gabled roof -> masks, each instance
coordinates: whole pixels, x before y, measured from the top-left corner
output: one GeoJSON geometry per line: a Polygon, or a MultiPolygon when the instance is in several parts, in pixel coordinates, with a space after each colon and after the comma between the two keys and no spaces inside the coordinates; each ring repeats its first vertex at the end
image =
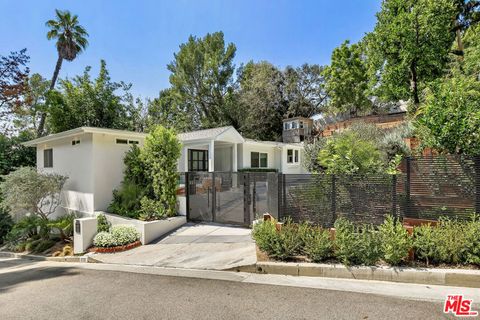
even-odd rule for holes
{"type": "Polygon", "coordinates": [[[206,140],[218,140],[223,135],[230,133],[237,137],[236,138],[242,142],[245,140],[243,138],[233,126],[226,126],[222,127],[214,128],[181,133],[177,137],[183,142],[195,141],[206,140]]]}
{"type": "Polygon", "coordinates": [[[122,137],[145,138],[147,134],[137,132],[122,130],[101,128],[91,127],[81,127],[73,129],[54,134],[52,134],[29,141],[23,143],[23,145],[28,146],[35,146],[42,143],[45,143],[64,138],[72,137],[76,136],[80,134],[90,133],[94,133],[114,135],[122,137]]]}

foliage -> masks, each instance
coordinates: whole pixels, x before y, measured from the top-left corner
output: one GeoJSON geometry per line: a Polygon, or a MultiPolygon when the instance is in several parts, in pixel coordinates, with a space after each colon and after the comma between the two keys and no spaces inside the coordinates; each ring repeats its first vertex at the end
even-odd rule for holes
{"type": "Polygon", "coordinates": [[[54,240],[46,239],[40,239],[33,242],[31,242],[30,251],[34,253],[41,253],[49,249],[54,246],[56,242],[54,240]]]}
{"type": "Polygon", "coordinates": [[[323,167],[319,164],[318,157],[319,153],[325,146],[327,139],[322,137],[318,137],[313,141],[307,141],[304,145],[304,160],[302,163],[304,167],[308,172],[317,173],[323,171],[323,167]]]}
{"type": "Polygon", "coordinates": [[[262,221],[256,224],[254,224],[252,232],[252,236],[260,250],[261,250],[267,253],[272,251],[272,244],[276,235],[277,231],[275,226],[275,222],[270,220],[262,221]]]}
{"type": "Polygon", "coordinates": [[[195,128],[194,115],[189,111],[187,106],[181,103],[181,98],[176,95],[173,89],[170,88],[161,90],[158,97],[148,102],[148,115],[147,124],[149,128],[153,128],[158,125],[162,125],[168,128],[173,128],[181,132],[190,131],[195,128]]]}
{"type": "Polygon", "coordinates": [[[480,219],[478,215],[472,217],[471,221],[464,225],[464,229],[462,233],[464,237],[464,246],[462,254],[462,261],[465,263],[480,265],[480,219]]]}
{"type": "Polygon", "coordinates": [[[117,245],[111,233],[103,231],[96,234],[93,240],[93,244],[97,247],[112,247],[117,245]]]}
{"type": "Polygon", "coordinates": [[[103,232],[109,232],[109,231],[111,227],[111,223],[107,220],[105,215],[104,214],[101,214],[97,215],[97,231],[98,233],[103,232]]]}
{"type": "Polygon", "coordinates": [[[124,179],[119,189],[113,191],[113,199],[108,209],[110,211],[116,214],[132,218],[139,218],[140,200],[145,197],[146,188],[129,180],[124,179]]]}
{"type": "Polygon", "coordinates": [[[9,233],[5,236],[5,242],[9,244],[10,249],[18,251],[23,251],[25,245],[20,245],[30,240],[31,241],[39,239],[48,239],[50,234],[51,229],[48,224],[48,221],[39,217],[34,215],[22,217],[18,222],[16,222],[13,226],[9,233]]]}
{"type": "Polygon", "coordinates": [[[411,151],[405,142],[404,138],[412,137],[413,133],[412,123],[408,122],[404,124],[394,128],[385,133],[379,144],[380,144],[380,149],[385,155],[387,160],[391,161],[397,156],[405,157],[410,155],[411,151]]]}
{"type": "Polygon", "coordinates": [[[145,221],[149,221],[162,219],[166,216],[166,212],[165,207],[162,203],[156,200],[150,199],[146,197],[142,197],[140,201],[140,207],[139,212],[138,219],[145,221]]]}
{"type": "Polygon", "coordinates": [[[314,262],[319,262],[323,261],[332,256],[333,252],[333,244],[330,238],[330,232],[324,229],[312,227],[305,227],[304,231],[302,235],[302,239],[304,244],[303,250],[309,259],[310,259],[314,262]]]}
{"type": "Polygon", "coordinates": [[[134,242],[140,239],[140,234],[136,229],[135,227],[126,225],[116,225],[111,228],[111,234],[117,246],[122,245],[126,245],[134,242]]]}
{"type": "Polygon", "coordinates": [[[278,169],[270,168],[243,168],[236,171],[241,172],[278,172],[278,169]]]}
{"type": "Polygon", "coordinates": [[[421,139],[425,145],[441,151],[456,154],[476,155],[480,154],[480,106],[480,80],[460,74],[456,74],[452,77],[438,82],[432,85],[427,94],[426,101],[421,110],[418,119],[419,126],[424,129],[421,139]]]}
{"type": "Polygon", "coordinates": [[[397,265],[401,262],[408,257],[408,252],[412,246],[411,239],[406,230],[403,226],[401,222],[395,219],[391,216],[387,216],[383,224],[379,226],[380,237],[381,239],[381,244],[383,255],[383,260],[392,265],[397,265]]]}
{"type": "Polygon", "coordinates": [[[29,77],[26,85],[26,89],[23,95],[23,102],[15,112],[15,116],[13,123],[16,128],[21,128],[24,130],[28,130],[33,136],[38,128],[41,117],[41,113],[47,111],[46,108],[45,102],[48,90],[50,85],[50,81],[46,80],[40,74],[36,73],[29,77]]]}
{"type": "Polygon", "coordinates": [[[221,125],[229,122],[230,113],[228,112],[229,104],[229,97],[233,89],[233,79],[234,67],[233,60],[235,56],[236,48],[234,44],[230,43],[226,45],[224,39],[224,33],[216,32],[201,38],[190,36],[187,42],[180,45],[180,51],[174,54],[174,60],[167,67],[171,73],[170,78],[171,89],[177,98],[180,105],[193,115],[193,127],[212,127],[221,125]]]}
{"type": "Polygon", "coordinates": [[[4,177],[4,181],[0,186],[0,192],[3,198],[2,206],[9,209],[11,214],[15,215],[24,210],[45,219],[55,211],[61,202],[60,193],[65,183],[68,178],[59,174],[53,173],[38,173],[35,168],[26,167],[22,167],[4,177]]]}
{"type": "Polygon", "coordinates": [[[362,52],[362,48],[360,44],[350,44],[347,40],[339,47],[335,48],[332,54],[330,66],[326,67],[324,73],[326,81],[326,89],[329,99],[329,105],[332,111],[339,113],[348,113],[355,115],[361,112],[370,111],[372,108],[372,103],[366,93],[368,86],[367,67],[362,52]]]}
{"type": "Polygon", "coordinates": [[[47,225],[50,227],[48,228],[54,229],[58,231],[60,235],[60,239],[65,242],[72,242],[73,240],[74,220],[76,219],[76,215],[73,213],[68,213],[66,214],[61,216],[53,220],[49,221],[47,225]]]}
{"type": "Polygon", "coordinates": [[[252,235],[260,249],[266,252],[270,257],[282,260],[287,260],[292,259],[295,255],[300,254],[303,243],[302,236],[302,232],[299,232],[299,227],[288,219],[282,226],[280,231],[276,231],[275,222],[273,221],[264,221],[255,225],[252,235]]]}
{"type": "Polygon", "coordinates": [[[6,210],[0,209],[0,244],[2,244],[6,236],[10,231],[13,227],[14,223],[10,215],[6,210]]]}
{"type": "Polygon", "coordinates": [[[335,221],[335,229],[336,229],[334,245],[335,245],[335,255],[340,261],[346,265],[354,265],[359,264],[372,265],[376,263],[382,255],[382,251],[381,238],[379,232],[375,230],[373,226],[369,225],[365,225],[358,227],[344,218],[340,218],[335,221]]]}
{"type": "Polygon", "coordinates": [[[21,143],[32,139],[33,137],[31,132],[27,131],[22,131],[16,136],[11,136],[11,137],[0,134],[0,175],[5,175],[16,169],[20,167],[27,166],[34,166],[36,162],[36,152],[34,148],[27,147],[22,145],[21,143]]]}
{"type": "Polygon", "coordinates": [[[167,216],[172,216],[176,214],[176,195],[178,175],[177,172],[177,164],[180,157],[181,149],[181,145],[174,130],[158,126],[146,137],[144,147],[141,153],[141,157],[147,168],[147,174],[152,177],[154,200],[164,207],[167,216]]]}
{"type": "Polygon", "coordinates": [[[419,226],[414,228],[414,237],[413,244],[415,251],[415,256],[419,259],[426,262],[427,266],[438,256],[436,255],[437,249],[437,229],[428,224],[425,225],[419,226]]]}
{"type": "Polygon", "coordinates": [[[22,96],[25,92],[27,88],[27,81],[29,72],[29,68],[25,66],[29,63],[29,57],[26,53],[26,48],[17,52],[12,52],[7,56],[0,56],[0,119],[2,122],[8,120],[8,118],[11,114],[16,112],[22,105],[22,96]]]}
{"type": "Polygon", "coordinates": [[[387,0],[382,2],[381,10],[377,15],[377,22],[373,32],[366,36],[366,42],[370,79],[370,87],[375,95],[387,100],[394,101],[412,99],[416,107],[420,101],[420,92],[424,89],[428,82],[434,80],[442,75],[448,60],[450,50],[455,35],[452,31],[455,23],[456,9],[452,1],[448,0],[387,0]]]}
{"type": "Polygon", "coordinates": [[[111,232],[107,232],[103,231],[98,233],[94,238],[93,242],[95,246],[100,247],[109,247],[125,245],[132,243],[139,240],[140,236],[139,232],[133,226],[121,225],[116,225],[111,228],[111,232]]]}
{"type": "Polygon", "coordinates": [[[56,133],[83,126],[89,126],[115,129],[134,130],[136,126],[135,121],[137,112],[130,102],[131,96],[129,92],[131,85],[120,82],[112,82],[104,60],[101,60],[99,73],[97,78],[92,80],[90,76],[91,67],[86,67],[82,76],[76,76],[71,80],[69,79],[60,81],[60,91],[52,91],[48,94],[47,99],[50,114],[49,121],[49,128],[51,132],[56,133]]]}
{"type": "Polygon", "coordinates": [[[326,142],[325,147],[319,152],[318,157],[319,165],[325,168],[325,172],[329,174],[362,174],[377,173],[382,171],[384,167],[381,153],[371,141],[364,140],[360,139],[359,135],[352,131],[346,131],[331,138],[326,142]]]}

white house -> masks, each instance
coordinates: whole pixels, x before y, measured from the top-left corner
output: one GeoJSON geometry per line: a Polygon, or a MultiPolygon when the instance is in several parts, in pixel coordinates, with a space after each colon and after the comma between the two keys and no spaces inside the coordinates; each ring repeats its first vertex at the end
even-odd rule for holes
{"type": "MultiPolygon", "coordinates": [[[[96,211],[106,211],[112,199],[112,190],[119,186],[123,178],[124,165],[123,160],[125,152],[134,144],[142,146],[147,135],[143,133],[109,129],[86,127],[82,127],[43,137],[24,143],[27,146],[34,146],[37,150],[37,167],[39,171],[60,173],[69,177],[65,186],[63,208],[88,214],[92,214],[96,211]]],[[[182,151],[178,166],[179,172],[198,171],[210,171],[235,172],[239,169],[254,168],[270,168],[286,174],[307,173],[303,167],[303,143],[292,143],[257,141],[243,138],[232,126],[188,132],[179,134],[179,138],[182,143],[182,151]]]]}

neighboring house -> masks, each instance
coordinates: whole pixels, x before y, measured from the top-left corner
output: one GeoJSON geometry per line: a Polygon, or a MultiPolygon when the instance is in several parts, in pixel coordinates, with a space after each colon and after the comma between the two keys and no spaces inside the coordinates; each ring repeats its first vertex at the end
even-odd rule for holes
{"type": "MultiPolygon", "coordinates": [[[[112,191],[119,186],[123,178],[124,165],[123,161],[125,152],[134,144],[143,146],[146,134],[142,133],[109,129],[86,127],[82,127],[43,137],[25,143],[23,145],[37,147],[37,168],[42,171],[60,173],[69,177],[65,187],[63,205],[64,209],[90,214],[96,211],[106,211],[112,199],[112,191]]],[[[200,171],[208,171],[235,172],[240,169],[258,168],[273,169],[283,173],[307,173],[303,167],[303,143],[292,143],[257,141],[243,138],[232,126],[223,127],[182,133],[177,136],[182,143],[182,151],[178,166],[179,172],[200,171]]]]}

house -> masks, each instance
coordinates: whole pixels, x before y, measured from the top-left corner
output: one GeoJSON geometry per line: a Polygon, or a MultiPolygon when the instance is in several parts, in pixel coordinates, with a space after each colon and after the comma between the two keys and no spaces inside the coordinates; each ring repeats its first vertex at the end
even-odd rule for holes
{"type": "MultiPolygon", "coordinates": [[[[124,155],[133,144],[142,147],[147,134],[120,130],[86,127],[80,127],[71,130],[42,137],[23,144],[37,148],[37,168],[42,171],[60,173],[69,177],[63,193],[63,208],[68,211],[74,211],[91,214],[96,211],[106,211],[112,199],[112,190],[119,186],[123,178],[124,165],[123,161],[124,155]]],[[[182,143],[182,151],[178,166],[179,172],[201,171],[236,172],[240,169],[274,169],[279,172],[291,174],[307,173],[303,167],[303,144],[278,142],[260,141],[246,139],[232,126],[221,127],[178,134],[179,139],[182,143]]]]}

